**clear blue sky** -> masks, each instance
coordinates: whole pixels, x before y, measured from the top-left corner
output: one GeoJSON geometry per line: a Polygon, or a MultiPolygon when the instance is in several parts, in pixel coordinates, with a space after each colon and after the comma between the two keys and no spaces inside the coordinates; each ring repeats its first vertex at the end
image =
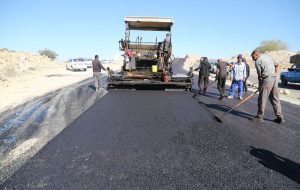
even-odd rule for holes
{"type": "Polygon", "coordinates": [[[124,16],[164,16],[173,17],[175,23],[173,29],[173,52],[176,57],[182,57],[189,53],[193,53],[212,58],[222,57],[227,58],[239,53],[250,52],[259,45],[261,41],[279,39],[287,43],[290,50],[295,51],[300,51],[300,0],[292,0],[220,0],[178,0],[168,1],[156,0],[146,1],[140,0],[120,1],[112,0],[106,1],[91,0],[0,0],[0,48],[6,48],[19,51],[36,52],[41,49],[48,48],[55,51],[59,54],[58,59],[63,60],[73,57],[92,57],[95,53],[106,59],[113,58],[113,54],[119,52],[117,41],[124,37],[124,16]]]}

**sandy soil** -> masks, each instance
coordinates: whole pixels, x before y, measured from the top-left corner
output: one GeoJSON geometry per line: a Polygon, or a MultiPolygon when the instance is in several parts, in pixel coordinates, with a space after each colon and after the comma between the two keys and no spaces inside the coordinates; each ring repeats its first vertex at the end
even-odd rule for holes
{"type": "Polygon", "coordinates": [[[90,69],[85,72],[75,72],[69,71],[65,69],[64,64],[60,64],[53,66],[53,68],[38,71],[16,77],[14,80],[9,81],[1,82],[0,86],[1,90],[0,99],[1,103],[0,104],[0,112],[10,109],[29,101],[34,99],[35,97],[42,96],[48,93],[77,82],[88,78],[92,76],[92,73],[90,69]]]}
{"type": "MultiPolygon", "coordinates": [[[[0,84],[1,91],[0,98],[0,113],[1,113],[9,109],[12,109],[17,106],[32,100],[36,97],[42,96],[46,94],[86,79],[92,77],[92,69],[89,68],[86,72],[82,71],[70,71],[65,69],[65,63],[56,64],[52,67],[40,70],[32,71],[34,72],[24,74],[17,77],[13,80],[7,81],[1,81],[0,84]]],[[[105,67],[110,67],[116,70],[120,67],[117,65],[105,65],[105,67]]]]}

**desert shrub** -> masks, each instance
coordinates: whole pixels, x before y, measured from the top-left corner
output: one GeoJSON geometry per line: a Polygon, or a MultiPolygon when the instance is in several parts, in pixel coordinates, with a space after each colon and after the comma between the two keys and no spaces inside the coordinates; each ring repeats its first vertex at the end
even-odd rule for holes
{"type": "Polygon", "coordinates": [[[0,51],[10,51],[6,48],[0,48],[0,51]]]}
{"type": "Polygon", "coordinates": [[[48,49],[43,49],[45,50],[40,50],[39,53],[41,55],[46,56],[51,59],[54,60],[55,60],[58,55],[57,56],[56,52],[48,49]]]}
{"type": "Polygon", "coordinates": [[[17,72],[16,68],[9,65],[5,65],[3,69],[2,78],[12,78],[17,76],[17,72]]]}
{"type": "Polygon", "coordinates": [[[255,48],[258,50],[263,53],[273,51],[283,50],[287,50],[288,48],[287,44],[283,42],[280,40],[266,40],[261,42],[259,47],[255,48]]]}

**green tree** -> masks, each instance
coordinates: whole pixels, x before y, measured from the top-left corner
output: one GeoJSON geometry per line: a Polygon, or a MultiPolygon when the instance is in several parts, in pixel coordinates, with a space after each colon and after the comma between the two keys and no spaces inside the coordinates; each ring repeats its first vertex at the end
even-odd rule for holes
{"type": "Polygon", "coordinates": [[[50,50],[46,48],[44,50],[40,50],[39,53],[41,55],[46,56],[51,59],[54,60],[55,60],[58,55],[55,51],[50,50]]]}
{"type": "Polygon", "coordinates": [[[266,40],[261,42],[259,47],[255,48],[258,50],[263,53],[268,52],[266,51],[270,51],[287,50],[288,48],[288,47],[286,43],[281,41],[282,40],[266,40]]]}

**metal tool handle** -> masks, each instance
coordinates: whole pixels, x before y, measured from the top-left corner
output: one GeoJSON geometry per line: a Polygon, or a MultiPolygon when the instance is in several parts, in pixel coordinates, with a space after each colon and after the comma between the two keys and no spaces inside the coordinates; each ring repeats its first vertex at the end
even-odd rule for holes
{"type": "Polygon", "coordinates": [[[225,115],[233,110],[238,107],[251,98],[258,92],[260,91],[258,90],[254,92],[246,98],[240,102],[235,106],[226,112],[222,114],[219,118],[222,119],[225,115]]]}

